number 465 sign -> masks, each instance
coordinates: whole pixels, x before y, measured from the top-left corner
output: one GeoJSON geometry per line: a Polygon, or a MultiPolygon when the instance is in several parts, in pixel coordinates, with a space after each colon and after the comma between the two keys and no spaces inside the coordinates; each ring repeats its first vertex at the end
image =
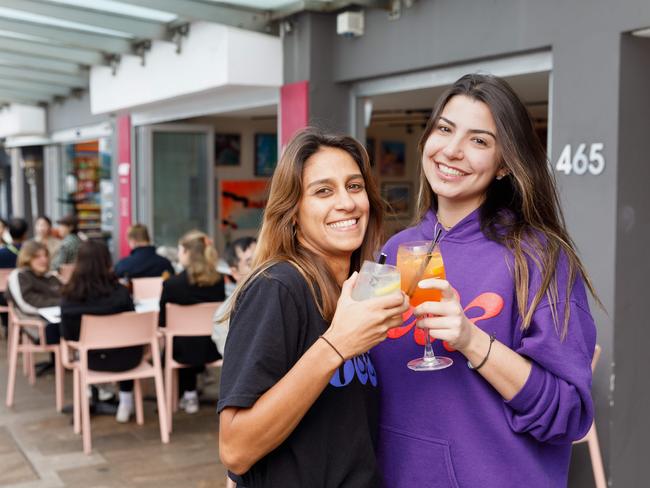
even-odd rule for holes
{"type": "Polygon", "coordinates": [[[579,175],[583,175],[588,171],[593,175],[598,175],[603,172],[605,165],[605,160],[602,151],[604,147],[604,143],[594,143],[590,144],[588,153],[586,152],[588,144],[582,143],[577,146],[576,152],[572,154],[571,144],[567,144],[563,149],[556,163],[556,171],[563,172],[568,175],[572,173],[579,175]]]}

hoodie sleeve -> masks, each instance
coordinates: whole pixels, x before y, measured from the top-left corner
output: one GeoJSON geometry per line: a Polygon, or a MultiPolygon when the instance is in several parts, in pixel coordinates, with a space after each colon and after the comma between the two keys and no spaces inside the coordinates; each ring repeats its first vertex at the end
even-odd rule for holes
{"type": "MultiPolygon", "coordinates": [[[[583,437],[591,426],[593,419],[593,406],[591,394],[591,359],[595,348],[596,328],[588,307],[582,280],[578,279],[569,298],[569,309],[570,317],[567,336],[563,340],[553,318],[553,309],[548,303],[539,306],[534,314],[532,323],[520,339],[516,352],[532,360],[532,370],[525,384],[515,397],[506,403],[506,416],[510,426],[516,433],[528,433],[539,441],[559,444],[570,443],[583,437]]],[[[565,300],[557,303],[557,322],[561,330],[564,323],[565,300]]]]}

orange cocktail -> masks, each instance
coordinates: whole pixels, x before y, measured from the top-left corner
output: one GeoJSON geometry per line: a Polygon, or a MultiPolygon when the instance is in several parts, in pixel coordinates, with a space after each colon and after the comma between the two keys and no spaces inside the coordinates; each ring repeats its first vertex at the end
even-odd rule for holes
{"type": "MultiPolygon", "coordinates": [[[[396,264],[401,276],[401,288],[409,297],[411,306],[416,307],[424,302],[441,302],[441,291],[433,288],[420,288],[418,285],[421,280],[432,278],[446,279],[444,264],[436,239],[434,243],[427,241],[419,241],[400,244],[398,248],[396,264]]],[[[425,328],[425,348],[424,355],[408,362],[407,366],[414,371],[433,371],[443,369],[452,365],[454,361],[447,357],[435,356],[428,331],[425,328]]]]}
{"type": "Polygon", "coordinates": [[[413,284],[425,279],[433,278],[445,279],[445,271],[442,256],[436,248],[432,254],[427,254],[427,247],[428,243],[423,243],[423,248],[415,247],[411,250],[407,247],[399,248],[397,256],[397,266],[401,275],[401,287],[404,292],[410,295],[410,304],[415,307],[426,301],[441,301],[441,294],[440,290],[434,289],[424,289],[413,284]],[[422,272],[422,267],[428,257],[429,260],[425,268],[422,272]]]}

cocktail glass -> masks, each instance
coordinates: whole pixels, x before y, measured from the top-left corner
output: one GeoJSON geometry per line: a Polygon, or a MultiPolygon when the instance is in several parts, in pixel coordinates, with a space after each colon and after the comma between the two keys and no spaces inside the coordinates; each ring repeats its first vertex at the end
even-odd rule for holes
{"type": "MultiPolygon", "coordinates": [[[[432,249],[430,241],[416,241],[401,244],[398,248],[397,259],[397,266],[401,275],[401,288],[409,297],[411,306],[416,307],[425,301],[441,301],[441,290],[420,288],[418,284],[421,280],[431,278],[445,279],[445,270],[441,253],[437,244],[432,249]]],[[[414,371],[434,371],[446,368],[453,364],[453,359],[435,355],[432,348],[429,331],[425,329],[425,348],[423,357],[409,361],[407,366],[414,371]]]]}

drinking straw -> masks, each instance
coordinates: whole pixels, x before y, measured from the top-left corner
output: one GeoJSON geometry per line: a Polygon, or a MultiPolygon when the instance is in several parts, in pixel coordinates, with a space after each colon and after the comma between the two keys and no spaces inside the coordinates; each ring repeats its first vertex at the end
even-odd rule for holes
{"type": "Polygon", "coordinates": [[[439,241],[442,233],[442,229],[438,229],[437,232],[428,249],[424,259],[417,273],[414,277],[413,281],[410,285],[407,294],[411,298],[419,282],[422,278],[430,260],[431,259],[433,250],[435,246],[439,241]]]}

